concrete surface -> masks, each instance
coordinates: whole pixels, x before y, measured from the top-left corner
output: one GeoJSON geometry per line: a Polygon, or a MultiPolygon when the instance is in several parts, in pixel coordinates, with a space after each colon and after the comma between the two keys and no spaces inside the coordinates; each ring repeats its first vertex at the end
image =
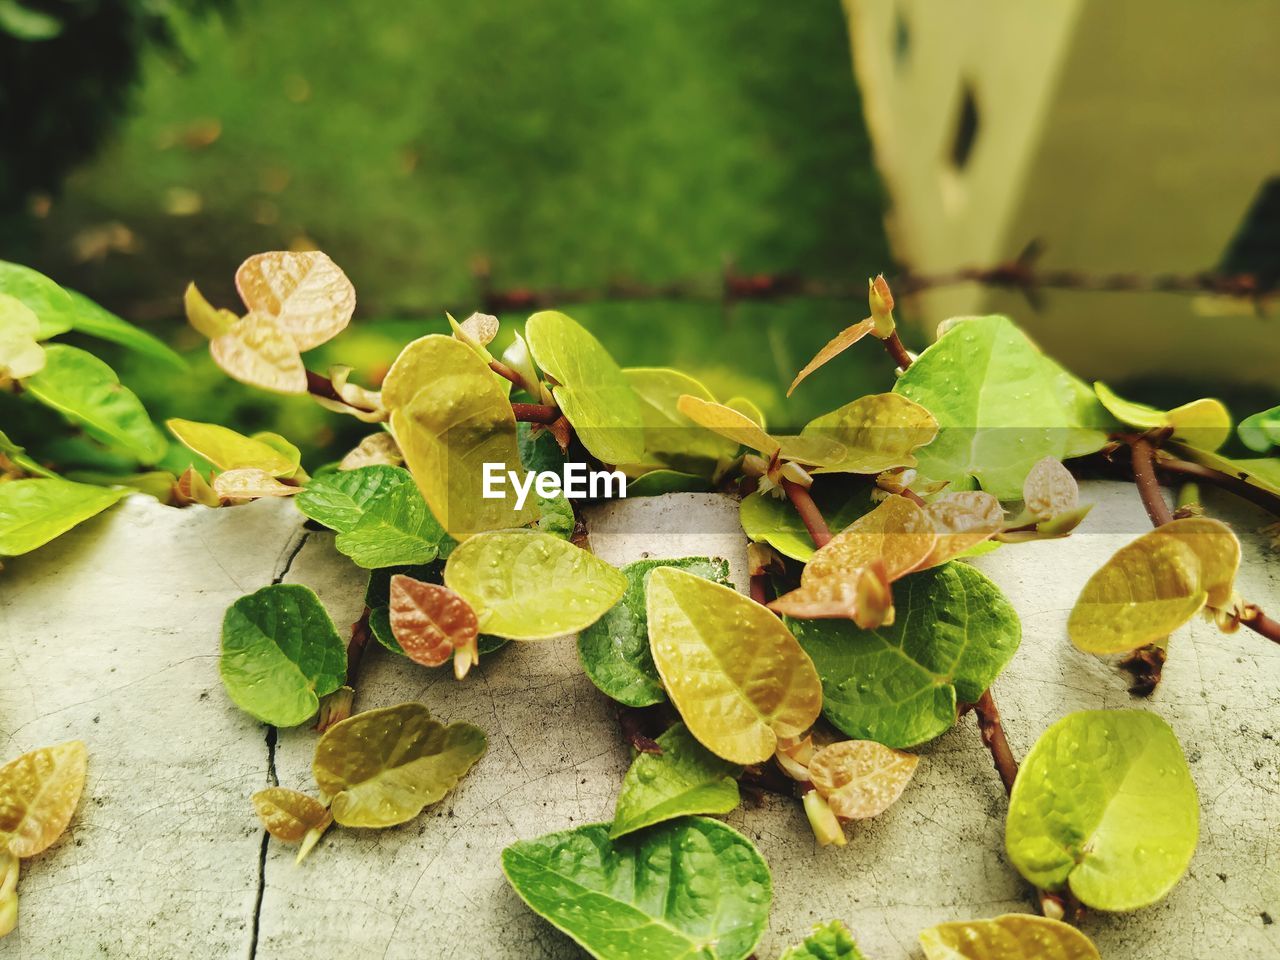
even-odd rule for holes
{"type": "MultiPolygon", "coordinates": [[[[501,879],[499,851],[513,840],[608,818],[628,759],[609,703],[580,672],[572,639],[507,646],[461,683],[375,648],[365,662],[357,709],[420,698],[442,719],[476,722],[489,733],[490,750],[456,791],[409,824],[386,831],[333,830],[300,868],[291,849],[264,840],[247,798],[270,781],[310,790],[311,729],[281,731],[277,743],[225,698],[216,671],[220,619],[229,602],[275,579],[312,585],[341,627],[359,615],[365,575],[333,550],[329,533],[306,533],[288,502],[266,501],[232,509],[176,511],[136,496],[31,556],[8,561],[0,585],[0,758],[77,736],[90,746],[89,782],[72,828],[52,849],[23,865],[20,929],[0,943],[0,960],[60,958],[468,958],[531,960],[580,956],[571,942],[529,912],[501,879]]],[[[1274,839],[1280,808],[1280,649],[1246,630],[1228,636],[1199,621],[1175,635],[1163,685],[1151,701],[1134,700],[1114,665],[1077,653],[1065,639],[1065,617],[1083,581],[1119,544],[1149,528],[1130,486],[1089,483],[1083,495],[1100,503],[1076,536],[1061,542],[1007,546],[976,562],[1005,589],[1024,620],[1024,645],[994,687],[1015,753],[1023,754],[1046,725],[1075,708],[1138,706],[1156,710],[1173,724],[1189,757],[1203,806],[1201,843],[1189,874],[1166,901],[1132,915],[1090,917],[1084,926],[1109,960],[1280,958],[1280,879],[1274,839]]],[[[870,960],[919,958],[914,934],[932,923],[1032,908],[1028,889],[1002,855],[1005,797],[970,718],[919,751],[925,759],[900,802],[880,818],[850,827],[847,848],[816,850],[799,805],[772,797],[725,818],[756,841],[773,870],[776,892],[771,925],[756,955],[771,960],[817,921],[838,916],[850,925],[870,960]]],[[[729,556],[736,579],[744,580],[744,545],[732,500],[693,494],[626,502],[592,512],[594,547],[610,562],[695,552],[729,556]]],[[[1215,514],[1233,521],[1246,544],[1241,593],[1280,608],[1280,565],[1256,531],[1266,517],[1234,503],[1212,503],[1215,514]]]]}

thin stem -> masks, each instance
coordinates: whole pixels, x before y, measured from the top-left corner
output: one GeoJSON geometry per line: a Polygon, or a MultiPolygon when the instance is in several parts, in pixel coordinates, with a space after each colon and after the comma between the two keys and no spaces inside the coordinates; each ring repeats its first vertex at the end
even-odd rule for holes
{"type": "Polygon", "coordinates": [[[491,370],[508,380],[514,385],[521,388],[526,387],[523,378],[514,370],[499,360],[494,359],[489,362],[489,366],[491,370]]]}
{"type": "Polygon", "coordinates": [[[1251,629],[1275,643],[1280,644],[1280,621],[1270,617],[1261,610],[1257,610],[1252,618],[1240,621],[1243,625],[1251,629]]]}
{"type": "Polygon", "coordinates": [[[973,706],[982,740],[991,754],[995,766],[1007,793],[1011,794],[1018,771],[1018,763],[1009,745],[998,709],[989,688],[973,706]]]}
{"type": "Polygon", "coordinates": [[[1200,464],[1176,458],[1163,452],[1155,461],[1155,466],[1159,471],[1190,478],[1211,484],[1250,501],[1268,511],[1280,517],[1280,498],[1275,495],[1240,478],[1200,464]]]}
{"type": "Polygon", "coordinates": [[[911,366],[912,360],[895,331],[888,337],[881,341],[884,347],[898,368],[904,371],[911,366]]]}
{"type": "Polygon", "coordinates": [[[825,520],[807,488],[791,480],[783,479],[782,484],[784,490],[806,528],[816,547],[821,548],[831,540],[832,536],[825,520]]]}
{"type": "Polygon", "coordinates": [[[1153,466],[1155,450],[1151,442],[1146,437],[1139,437],[1130,441],[1134,478],[1145,509],[1153,524],[1158,527],[1170,522],[1175,518],[1164,499],[1153,466]]]}
{"type": "Polygon", "coordinates": [[[551,424],[557,421],[561,415],[559,408],[553,405],[530,403],[512,403],[511,407],[516,420],[520,421],[545,424],[551,424]]]}
{"type": "Polygon", "coordinates": [[[365,607],[360,617],[352,626],[351,639],[347,647],[347,665],[346,685],[354,689],[357,683],[364,653],[372,637],[369,623],[370,609],[365,607]]]}

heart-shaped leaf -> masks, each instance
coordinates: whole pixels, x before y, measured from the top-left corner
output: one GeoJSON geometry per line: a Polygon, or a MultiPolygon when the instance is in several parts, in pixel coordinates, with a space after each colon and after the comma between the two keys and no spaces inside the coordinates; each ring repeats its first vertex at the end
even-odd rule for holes
{"type": "Polygon", "coordinates": [[[788,623],[817,668],[824,690],[823,715],[851,738],[873,740],[894,748],[912,747],[942,734],[956,722],[957,702],[975,703],[1012,657],[1022,637],[1017,614],[992,581],[967,564],[953,563],[913,575],[898,585],[899,616],[894,625],[865,631],[846,621],[792,621],[788,623]]]}
{"type": "Polygon", "coordinates": [[[332,726],[320,738],[313,763],[313,775],[323,794],[331,799],[330,808],[335,822],[350,827],[388,827],[413,819],[428,805],[438,801],[455,786],[488,747],[485,732],[468,723],[441,724],[421,703],[405,703],[355,715],[332,726]]]}
{"type": "Polygon", "coordinates": [[[488,364],[494,358],[485,347],[494,340],[501,326],[496,316],[475,312],[459,324],[450,313],[446,316],[456,338],[470,347],[488,364]]]}
{"type": "Polygon", "coordinates": [[[1280,405],[1244,418],[1237,427],[1237,433],[1242,443],[1250,449],[1259,452],[1266,452],[1273,446],[1280,446],[1280,405]]]}
{"type": "Polygon", "coordinates": [[[39,324],[36,340],[45,340],[66,332],[75,326],[76,307],[67,291],[49,278],[30,268],[14,263],[0,261],[0,294],[6,294],[19,300],[38,318],[39,324]]]}
{"type": "Polygon", "coordinates": [[[813,786],[823,795],[834,814],[843,819],[864,819],[877,816],[896,802],[912,777],[920,759],[917,755],[899,751],[870,740],[848,740],[830,744],[817,751],[807,765],[813,786]]]}
{"type": "Polygon", "coordinates": [[[356,297],[354,287],[340,268],[326,255],[318,251],[293,252],[275,251],[248,257],[238,269],[235,280],[240,295],[249,312],[270,316],[292,340],[299,351],[309,350],[330,340],[347,326],[354,312],[356,297]]]}
{"type": "Polygon", "coordinates": [[[1068,633],[1075,647],[1094,654],[1123,653],[1163,639],[1186,622],[1205,605],[1222,608],[1230,605],[1235,574],[1240,560],[1240,545],[1234,534],[1222,522],[1200,516],[1174,520],[1124,546],[1091,576],[1080,594],[1068,620],[1068,633]]]}
{"type": "Polygon", "coordinates": [[[44,348],[46,362],[43,369],[23,382],[24,390],[34,398],[59,412],[94,438],[112,447],[126,451],[145,463],[153,463],[162,457],[167,447],[165,438],[152,422],[143,405],[134,393],[121,385],[115,373],[107,364],[85,351],[63,344],[52,344],[44,348]]]}
{"type": "Polygon", "coordinates": [[[239,468],[216,475],[213,480],[212,487],[218,497],[225,501],[245,501],[267,497],[294,496],[300,491],[299,487],[282,483],[267,472],[256,468],[239,468]]]}
{"type": "Polygon", "coordinates": [[[620,598],[628,585],[625,577],[617,570],[584,549],[550,535],[529,531],[507,531],[476,535],[458,546],[450,556],[444,574],[445,584],[464,599],[478,615],[480,630],[515,640],[544,640],[576,632],[599,620],[620,598]]]}
{"type": "Polygon", "coordinates": [[[766,928],[773,887],[766,863],[747,838],[717,821],[696,817],[675,820],[631,836],[610,840],[608,824],[589,825],[513,844],[502,852],[502,866],[508,881],[528,906],[599,960],[742,960],[751,954],[766,928]]]}
{"type": "MultiPolygon", "coordinates": [[[[383,482],[363,504],[363,512],[358,520],[335,538],[335,547],[360,566],[369,569],[393,566],[425,564],[446,553],[453,547],[453,543],[435,518],[415,485],[401,482],[383,482]]],[[[365,468],[370,469],[400,469],[396,468],[365,468]]]]}
{"type": "Polygon", "coordinates": [[[802,943],[791,947],[782,954],[780,960],[867,960],[859,950],[848,928],[838,920],[833,920],[815,927],[802,943]]]}
{"type": "Polygon", "coordinates": [[[621,599],[597,621],[580,632],[578,638],[579,657],[585,673],[603,693],[626,705],[640,708],[667,700],[650,650],[648,628],[646,580],[649,572],[659,567],[672,567],[729,586],[727,562],[722,559],[694,558],[640,560],[624,566],[621,571],[627,582],[626,590],[621,599]]]}
{"type": "Polygon", "coordinates": [[[334,471],[311,479],[298,495],[294,503],[305,516],[340,533],[353,530],[366,513],[371,502],[398,487],[413,484],[413,479],[407,470],[392,466],[374,465],[342,471],[334,471]]]}
{"type": "Polygon", "coordinates": [[[35,313],[15,297],[0,293],[0,377],[17,380],[32,376],[43,368],[46,362],[44,350],[36,340],[40,325],[35,313]]]}
{"type": "Polygon", "coordinates": [[[295,447],[290,455],[261,440],[248,437],[221,425],[178,419],[166,420],[166,425],[176,438],[188,448],[223,471],[244,468],[252,468],[262,470],[276,477],[289,477],[298,471],[300,459],[295,447]]]}
{"type": "Polygon", "coordinates": [[[367,466],[382,465],[398,467],[403,464],[404,458],[391,434],[385,431],[379,431],[366,437],[354,448],[346,454],[338,464],[338,471],[351,471],[367,466]]]}
{"type": "Polygon", "coordinates": [[[588,451],[605,464],[638,462],[644,454],[644,426],[640,402],[618,365],[595,337],[565,314],[554,311],[542,311],[532,315],[526,323],[525,335],[534,360],[553,381],[552,391],[556,401],[588,451]]]}
{"type": "Polygon", "coordinates": [[[922,931],[919,938],[926,960],[1101,960],[1098,950],[1082,932],[1059,920],[1026,914],[1006,914],[993,919],[944,923],[922,931]]]}
{"type": "Polygon", "coordinates": [[[127,488],[107,488],[55,478],[30,478],[0,483],[0,556],[12,556],[26,553],[39,547],[107,508],[133,491],[127,488]]]}
{"type": "Polygon", "coordinates": [[[826,344],[818,352],[795,377],[787,391],[787,396],[790,397],[799,384],[810,375],[874,330],[875,326],[874,318],[869,317],[842,330],[826,344]]]}
{"type": "Polygon", "coordinates": [[[899,467],[916,466],[915,450],[933,440],[938,433],[938,423],[928,410],[904,396],[892,392],[862,397],[812,421],[803,428],[802,435],[825,438],[843,445],[846,450],[845,457],[837,463],[818,467],[814,472],[872,474],[899,467]]]}
{"type": "Polygon", "coordinates": [[[1167,411],[1163,411],[1145,404],[1125,400],[1117,395],[1103,382],[1095,382],[1094,387],[1097,397],[1110,414],[1124,424],[1144,430],[1171,428],[1173,437],[1201,449],[1212,451],[1220,447],[1230,436],[1232,424],[1230,414],[1220,400],[1210,398],[1197,400],[1167,411]]]}
{"type": "Polygon", "coordinates": [[[680,371],[666,368],[627,368],[622,372],[641,402],[641,413],[644,426],[644,462],[672,467],[681,471],[709,476],[718,461],[732,458],[737,452],[736,444],[726,438],[700,428],[678,409],[680,397],[686,394],[707,402],[714,402],[714,397],[702,383],[680,371]]]}
{"type": "Polygon", "coordinates": [[[774,436],[769,434],[758,421],[731,407],[689,395],[682,395],[676,405],[679,412],[703,428],[758,452],[768,458],[775,458],[816,466],[830,465],[840,462],[848,453],[842,444],[819,436],[774,436]]]}
{"type": "Polygon", "coordinates": [[[1024,508],[1033,517],[1043,520],[1075,510],[1078,506],[1079,490],[1076,479],[1061,462],[1051,457],[1046,457],[1035,465],[1029,473],[1024,483],[1023,492],[1024,508]]]}
{"type": "Polygon", "coordinates": [[[345,648],[329,616],[315,594],[306,586],[274,583],[239,599],[227,609],[222,628],[222,651],[219,670],[229,697],[243,710],[265,723],[285,727],[300,725],[317,711],[320,698],[334,691],[344,682],[347,662],[345,648]]]}
{"type": "Polygon", "coordinates": [[[812,662],[782,622],[757,603],[731,589],[679,569],[658,568],[649,573],[647,606],[651,652],[664,686],[692,734],[713,753],[736,764],[762,763],[774,754],[779,738],[799,736],[814,723],[822,706],[822,689],[812,662]]]}
{"type": "Polygon", "coordinates": [[[924,569],[942,564],[963,554],[999,533],[1004,528],[1005,514],[998,500],[992,495],[982,491],[961,491],[941,494],[928,503],[924,509],[937,534],[936,540],[929,553],[915,569],[924,569]]]}
{"type": "Polygon", "coordinates": [[[1105,445],[1110,419],[1087,386],[1047,357],[1005,316],[971,317],[951,327],[904,372],[892,391],[915,401],[935,416],[940,428],[937,439],[917,452],[920,473],[929,479],[950,481],[953,489],[971,488],[974,481],[1001,500],[1017,499],[1028,471],[1046,455],[1061,460],[1093,452],[1105,445]]]}
{"type": "Polygon", "coordinates": [[[1011,794],[1006,829],[1006,846],[1011,862],[1028,881],[1042,889],[1059,890],[1066,886],[1085,906],[1108,911],[1130,911],[1146,906],[1165,896],[1186,871],[1197,844],[1199,810],[1195,786],[1175,734],[1160,717],[1142,710],[1083,711],[1065,716],[1043,733],[1023,762],[1011,794]]]}
{"type": "Polygon", "coordinates": [[[87,764],[87,750],[83,742],[72,741],[24,754],[0,768],[0,849],[18,858],[29,858],[48,848],[65,830],[76,808],[85,783],[87,764]]]}
{"type": "Polygon", "coordinates": [[[531,502],[517,510],[515,493],[504,483],[501,497],[485,497],[485,464],[498,464],[503,473],[520,467],[516,423],[506,392],[499,384],[499,379],[473,350],[451,337],[430,334],[406,346],[383,381],[382,402],[391,412],[391,428],[409,468],[433,514],[453,537],[460,540],[478,532],[517,527],[534,522],[539,515],[531,502]]]}
{"type": "Polygon", "coordinates": [[[742,769],[717,757],[698,743],[683,724],[676,724],[657,739],[661,754],[640,753],[636,756],[624,779],[618,798],[610,838],[617,838],[654,824],[692,814],[724,814],[736,808],[740,800],[736,778],[742,769]]]}
{"type": "Polygon", "coordinates": [[[465,675],[470,666],[478,662],[477,641],[477,616],[470,606],[453,591],[441,585],[421,581],[402,575],[394,575],[391,580],[389,607],[389,620],[394,637],[406,656],[418,663],[431,667],[439,666],[453,658],[459,677],[465,675]]]}
{"type": "Polygon", "coordinates": [[[301,862],[334,820],[327,807],[311,796],[282,787],[272,787],[254,794],[252,800],[255,810],[265,829],[273,838],[286,843],[298,843],[302,845],[297,857],[297,862],[301,862]]]}
{"type": "Polygon", "coordinates": [[[230,330],[210,340],[209,347],[213,360],[227,374],[240,382],[269,391],[286,394],[302,394],[307,392],[306,370],[297,345],[276,319],[266,313],[250,312],[232,325],[230,330]]]}
{"type": "MultiPolygon", "coordinates": [[[[753,541],[766,543],[785,556],[805,563],[812,557],[816,548],[803,522],[794,508],[787,500],[767,493],[753,493],[742,499],[739,510],[739,519],[745,533],[753,541]]],[[[844,487],[826,486],[814,483],[811,493],[830,529],[838,532],[872,509],[869,486],[858,486],[851,492],[844,487]]]]}

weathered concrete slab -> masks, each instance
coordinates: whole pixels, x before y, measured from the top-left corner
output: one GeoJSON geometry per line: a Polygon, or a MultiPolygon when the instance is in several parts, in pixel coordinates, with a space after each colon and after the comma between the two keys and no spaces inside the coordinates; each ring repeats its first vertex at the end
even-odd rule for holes
{"type": "MultiPolygon", "coordinates": [[[[288,503],[268,503],[218,512],[169,511],[139,499],[0,574],[0,725],[6,754],[77,735],[90,743],[92,777],[74,832],[25,871],[21,931],[0,943],[0,957],[219,957],[554,958],[579,956],[573,944],[527,911],[501,878],[498,852],[513,840],[608,817],[628,759],[610,703],[582,676],[572,639],[508,646],[462,683],[374,648],[365,663],[358,709],[419,698],[444,720],[469,720],[488,730],[491,750],[456,791],[411,824],[387,831],[333,830],[301,868],[289,848],[268,844],[256,914],[261,837],[247,799],[271,777],[263,728],[245,718],[224,698],[216,673],[218,624],[226,604],[277,576],[314,587],[340,626],[359,615],[365,579],[320,533],[307,534],[298,554],[298,520],[288,503]]],[[[1280,879],[1271,850],[1280,812],[1280,649],[1245,630],[1229,637],[1198,621],[1175,637],[1163,685],[1151,701],[1134,700],[1115,666],[1075,652],[1065,637],[1065,618],[1084,580],[1117,546],[1149,528],[1130,486],[1089,483],[1084,496],[1101,504],[1069,541],[1006,547],[976,562],[1005,589],[1024,620],[1024,645],[995,688],[1015,752],[1023,755],[1043,728],[1072,709],[1133,706],[1155,709],[1173,724],[1188,754],[1204,808],[1201,843],[1189,875],[1161,905],[1124,917],[1090,917],[1086,927],[1109,960],[1280,956],[1280,934],[1262,916],[1280,917],[1280,879]]],[[[774,873],[776,895],[770,930],[757,955],[771,959],[816,921],[838,916],[852,926],[869,958],[916,958],[915,932],[937,921],[1031,908],[1027,888],[1003,857],[1004,794],[970,720],[920,751],[925,759],[904,798],[883,817],[851,828],[849,847],[817,851],[798,805],[773,798],[728,817],[760,846],[774,873]]],[[[659,501],[631,501],[594,512],[593,543],[609,562],[701,552],[729,556],[740,587],[745,579],[744,546],[731,500],[684,494],[659,501]]],[[[1234,521],[1247,547],[1240,592],[1280,608],[1280,564],[1254,531],[1265,517],[1223,501],[1213,511],[1234,521]]],[[[303,728],[282,732],[272,760],[279,783],[308,790],[315,733],[303,728]]]]}

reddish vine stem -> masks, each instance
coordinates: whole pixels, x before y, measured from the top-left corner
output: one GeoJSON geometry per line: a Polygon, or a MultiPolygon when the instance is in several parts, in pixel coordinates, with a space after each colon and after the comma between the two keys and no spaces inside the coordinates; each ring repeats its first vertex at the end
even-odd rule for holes
{"type": "Polygon", "coordinates": [[[898,368],[904,371],[911,366],[912,360],[902,343],[896,331],[881,341],[885,349],[898,368]]]}
{"type": "Polygon", "coordinates": [[[1172,512],[1165,501],[1154,468],[1155,447],[1145,436],[1130,440],[1132,466],[1136,485],[1146,511],[1154,526],[1159,527],[1174,520],[1172,512]]]}
{"type": "Polygon", "coordinates": [[[338,394],[329,378],[308,369],[306,375],[308,392],[318,397],[338,402],[345,403],[342,397],[338,394]]]}
{"type": "Polygon", "coordinates": [[[755,573],[750,576],[750,595],[753,600],[762,605],[766,605],[769,601],[768,590],[768,576],[763,573],[755,573]]]}
{"type": "Polygon", "coordinates": [[[783,479],[782,484],[784,491],[799,515],[816,547],[820,548],[826,545],[832,537],[825,520],[807,488],[791,480],[783,479]]]}
{"type": "Polygon", "coordinates": [[[509,366],[496,359],[489,361],[489,368],[516,386],[523,388],[525,384],[522,378],[513,370],[509,366]]]}
{"type": "Polygon", "coordinates": [[[370,609],[366,605],[360,617],[352,626],[351,639],[347,647],[347,668],[346,685],[354,689],[357,683],[364,653],[372,636],[369,624],[370,609]]]}
{"type": "Polygon", "coordinates": [[[532,403],[512,403],[511,407],[517,421],[546,424],[551,424],[557,421],[561,415],[559,408],[552,405],[532,403]]]}
{"type": "Polygon", "coordinates": [[[999,712],[989,688],[973,706],[982,740],[991,754],[995,766],[1007,793],[1011,795],[1019,767],[1008,742],[999,712]]]}

